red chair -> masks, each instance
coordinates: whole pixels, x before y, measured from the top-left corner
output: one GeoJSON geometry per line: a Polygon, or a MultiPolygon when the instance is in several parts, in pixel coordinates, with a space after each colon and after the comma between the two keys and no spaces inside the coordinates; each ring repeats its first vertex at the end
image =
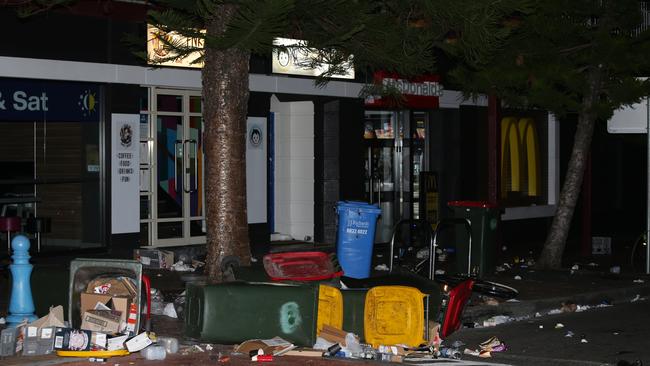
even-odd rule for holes
{"type": "Polygon", "coordinates": [[[7,232],[8,252],[11,256],[11,232],[19,232],[21,229],[21,218],[16,216],[12,216],[8,217],[2,216],[0,219],[0,232],[7,232]]]}
{"type": "Polygon", "coordinates": [[[444,310],[444,315],[440,333],[440,337],[444,339],[449,335],[460,328],[463,310],[466,304],[469,300],[472,294],[472,289],[474,282],[473,280],[465,280],[450,290],[448,294],[448,300],[446,308],[444,310]]]}

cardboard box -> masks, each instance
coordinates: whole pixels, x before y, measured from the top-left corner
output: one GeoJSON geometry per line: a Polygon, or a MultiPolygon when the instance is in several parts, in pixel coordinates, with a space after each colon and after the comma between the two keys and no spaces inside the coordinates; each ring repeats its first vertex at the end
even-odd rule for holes
{"type": "Polygon", "coordinates": [[[44,327],[40,328],[30,325],[26,327],[26,331],[23,348],[23,355],[28,356],[45,355],[53,353],[54,343],[54,336],[56,331],[56,327],[44,327]]]}
{"type": "Polygon", "coordinates": [[[54,343],[54,349],[57,350],[84,351],[90,350],[92,346],[92,332],[87,330],[82,330],[67,328],[56,328],[54,343]]]}
{"type": "Polygon", "coordinates": [[[82,330],[88,330],[98,332],[113,334],[118,332],[120,327],[120,314],[110,310],[88,310],[83,313],[81,327],[82,330]]]}
{"type": "Polygon", "coordinates": [[[86,289],[86,293],[102,294],[106,295],[133,298],[137,295],[137,288],[131,280],[125,277],[114,278],[110,277],[106,278],[101,277],[90,281],[86,289]]]}
{"type": "Polygon", "coordinates": [[[120,312],[120,322],[126,322],[128,315],[129,306],[132,301],[132,298],[114,296],[89,293],[80,293],[80,313],[82,314],[87,311],[94,310],[98,302],[116,311],[120,312]]]}
{"type": "Polygon", "coordinates": [[[134,249],[134,258],[142,263],[143,268],[164,269],[170,269],[174,263],[174,253],[170,251],[155,249],[134,249]]]}

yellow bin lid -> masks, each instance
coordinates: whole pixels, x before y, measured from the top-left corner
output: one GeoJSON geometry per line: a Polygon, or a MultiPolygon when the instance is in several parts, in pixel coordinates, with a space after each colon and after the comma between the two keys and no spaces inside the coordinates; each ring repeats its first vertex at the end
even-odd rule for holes
{"type": "Polygon", "coordinates": [[[331,286],[320,284],[319,287],[319,296],[317,316],[317,335],[319,335],[325,324],[342,330],[343,318],[343,299],[341,291],[337,288],[331,286]]]}
{"type": "Polygon", "coordinates": [[[424,343],[424,294],[415,288],[406,286],[377,286],[369,290],[365,299],[364,320],[364,326],[365,340],[373,346],[403,344],[414,347],[424,343]]]}

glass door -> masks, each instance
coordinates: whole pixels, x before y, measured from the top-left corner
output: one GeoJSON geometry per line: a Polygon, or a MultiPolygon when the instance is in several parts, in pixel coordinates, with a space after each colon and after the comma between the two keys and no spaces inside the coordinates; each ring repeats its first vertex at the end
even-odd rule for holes
{"type": "Polygon", "coordinates": [[[149,217],[144,217],[150,240],[147,244],[157,246],[172,246],[205,243],[205,210],[203,188],[203,125],[201,113],[201,97],[199,91],[192,91],[153,89],[151,121],[154,121],[151,132],[153,148],[151,152],[153,163],[149,174],[151,178],[151,191],[148,197],[150,212],[149,217]]]}
{"type": "Polygon", "coordinates": [[[426,153],[426,130],[428,123],[428,112],[413,112],[409,110],[389,111],[370,110],[365,112],[364,125],[364,138],[366,146],[365,155],[365,198],[369,203],[378,205],[382,211],[381,216],[377,224],[375,242],[382,243],[390,241],[395,224],[402,219],[419,219],[419,209],[420,173],[427,168],[426,153]]]}
{"type": "Polygon", "coordinates": [[[416,219],[420,219],[420,196],[422,181],[421,172],[427,171],[428,165],[425,152],[427,150],[426,139],[428,124],[428,113],[421,111],[414,111],[412,117],[412,125],[409,134],[409,140],[408,144],[412,151],[412,158],[410,162],[411,182],[411,218],[416,219]]]}
{"type": "Polygon", "coordinates": [[[394,224],[402,217],[402,202],[403,198],[402,181],[402,142],[403,114],[395,111],[365,111],[364,122],[364,138],[366,145],[365,168],[365,198],[369,203],[378,205],[382,210],[381,215],[377,223],[375,242],[381,243],[390,241],[394,224]]]}

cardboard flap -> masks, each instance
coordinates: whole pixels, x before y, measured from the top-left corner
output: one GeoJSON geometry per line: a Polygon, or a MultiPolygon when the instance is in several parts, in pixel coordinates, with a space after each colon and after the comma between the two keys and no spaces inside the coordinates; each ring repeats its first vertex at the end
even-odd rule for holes
{"type": "Polygon", "coordinates": [[[63,306],[60,305],[55,307],[50,307],[49,313],[45,316],[36,320],[28,325],[39,328],[46,327],[65,327],[64,320],[63,310],[63,306]]]}

